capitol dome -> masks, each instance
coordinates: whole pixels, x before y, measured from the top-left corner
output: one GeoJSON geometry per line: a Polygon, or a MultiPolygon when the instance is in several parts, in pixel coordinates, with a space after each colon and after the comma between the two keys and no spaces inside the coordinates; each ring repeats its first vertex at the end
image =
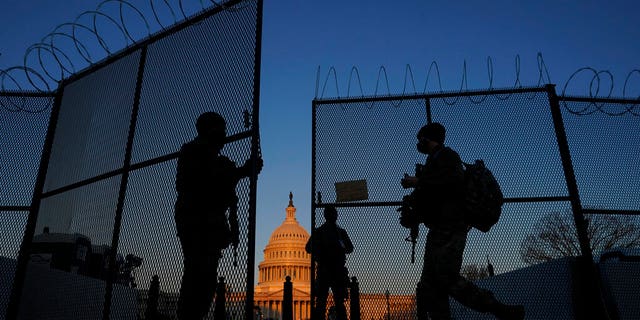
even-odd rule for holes
{"type": "Polygon", "coordinates": [[[282,301],[283,285],[288,275],[293,285],[294,305],[294,319],[304,319],[308,317],[310,311],[309,307],[311,276],[311,256],[305,250],[305,246],[311,235],[300,225],[296,218],[296,209],[293,204],[293,194],[289,193],[289,204],[286,210],[286,215],[282,224],[273,231],[268,243],[264,249],[264,260],[258,264],[258,282],[255,288],[255,304],[267,313],[274,308],[279,309],[278,302],[282,301]]]}
{"type": "MultiPolygon", "coordinates": [[[[310,237],[308,232],[299,224],[295,217],[295,208],[290,200],[290,204],[287,208],[287,214],[283,223],[277,228],[273,232],[269,240],[269,244],[265,248],[265,260],[267,257],[267,249],[270,247],[283,247],[287,249],[302,249],[303,252],[307,241],[310,237]]],[[[286,252],[282,254],[286,256],[286,252]]],[[[276,253],[275,251],[270,253],[276,253]]]]}

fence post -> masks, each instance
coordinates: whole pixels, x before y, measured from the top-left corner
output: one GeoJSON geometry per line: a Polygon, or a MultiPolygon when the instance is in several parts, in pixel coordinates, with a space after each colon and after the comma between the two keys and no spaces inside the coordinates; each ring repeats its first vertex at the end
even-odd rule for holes
{"type": "Polygon", "coordinates": [[[282,320],[293,320],[293,287],[290,276],[286,276],[286,280],[284,283],[283,299],[282,306],[282,320]]]}
{"type": "Polygon", "coordinates": [[[587,231],[588,223],[584,217],[577,183],[563,120],[560,105],[560,99],[557,95],[554,84],[547,84],[546,88],[549,96],[549,103],[565,178],[568,191],[575,225],[581,251],[581,256],[577,257],[576,266],[574,273],[575,280],[574,294],[577,301],[573,307],[577,318],[590,318],[611,319],[612,315],[604,298],[599,273],[595,264],[587,231]]]}
{"type": "Polygon", "coordinates": [[[350,320],[360,320],[360,312],[359,289],[359,285],[356,276],[351,277],[350,292],[350,320]]]}
{"type": "Polygon", "coordinates": [[[159,275],[154,275],[151,282],[148,293],[146,310],[145,315],[145,319],[149,319],[154,320],[158,318],[158,304],[160,288],[159,287],[159,275]]]}
{"type": "Polygon", "coordinates": [[[225,277],[219,277],[219,280],[217,284],[215,300],[214,313],[214,320],[222,320],[226,319],[226,310],[225,306],[226,302],[226,285],[224,281],[225,277]]]}

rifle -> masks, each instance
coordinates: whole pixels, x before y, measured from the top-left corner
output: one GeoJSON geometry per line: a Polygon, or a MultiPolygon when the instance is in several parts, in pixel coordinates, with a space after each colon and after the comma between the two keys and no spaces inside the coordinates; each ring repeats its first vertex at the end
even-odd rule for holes
{"type": "MultiPolygon", "coordinates": [[[[402,206],[398,210],[401,214],[400,221],[402,226],[410,229],[410,235],[404,240],[412,243],[411,264],[415,263],[415,249],[419,233],[419,224],[422,222],[415,209],[414,191],[412,193],[403,197],[402,206]]],[[[421,164],[415,164],[415,177],[421,176],[425,166],[421,164]]],[[[408,174],[405,173],[404,177],[408,179],[408,174]]],[[[410,185],[408,187],[416,187],[410,185]]],[[[407,186],[403,185],[406,189],[407,186]]]]}
{"type": "Polygon", "coordinates": [[[414,210],[411,205],[411,196],[407,196],[403,197],[403,203],[401,207],[396,210],[400,213],[400,224],[404,227],[410,229],[409,235],[404,240],[412,243],[411,262],[412,264],[415,263],[415,249],[417,241],[419,234],[419,226],[420,222],[414,210]]]}
{"type": "Polygon", "coordinates": [[[236,196],[233,197],[236,198],[232,202],[229,208],[229,225],[233,236],[232,240],[233,250],[233,267],[237,267],[238,264],[237,259],[238,254],[237,249],[239,241],[239,227],[237,214],[238,208],[237,204],[238,200],[236,196]]]}
{"type": "Polygon", "coordinates": [[[420,226],[416,225],[414,227],[410,228],[410,234],[406,239],[405,237],[405,241],[408,241],[412,243],[411,260],[411,264],[415,263],[415,250],[418,236],[419,232],[419,227],[420,226]]]}

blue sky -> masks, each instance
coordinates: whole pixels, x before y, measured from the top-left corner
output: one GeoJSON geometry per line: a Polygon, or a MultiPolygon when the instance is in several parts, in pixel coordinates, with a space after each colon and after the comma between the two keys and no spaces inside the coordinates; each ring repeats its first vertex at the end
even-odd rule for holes
{"type": "MultiPolygon", "coordinates": [[[[523,85],[536,85],[538,78],[537,53],[542,53],[552,81],[561,88],[574,71],[586,66],[610,71],[614,78],[614,96],[621,96],[623,84],[628,73],[640,67],[640,22],[637,18],[640,3],[633,1],[584,1],[576,0],[554,1],[339,1],[266,0],[264,6],[261,88],[261,130],[262,148],[265,165],[258,184],[258,204],[257,263],[262,260],[261,252],[272,230],[283,221],[290,191],[294,193],[298,219],[305,228],[310,229],[311,157],[311,102],[316,92],[317,73],[319,69],[321,87],[331,67],[335,67],[340,95],[345,95],[351,68],[357,66],[365,94],[373,94],[380,66],[385,66],[392,94],[402,92],[407,64],[411,69],[419,92],[423,89],[429,65],[434,61],[438,62],[444,90],[459,89],[463,66],[466,61],[469,89],[487,88],[487,57],[491,56],[494,72],[494,87],[510,87],[515,80],[515,58],[520,55],[520,79],[523,85]]],[[[94,9],[101,1],[87,0],[3,0],[0,12],[0,70],[21,64],[25,50],[62,23],[73,21],[81,12],[94,9]]],[[[575,86],[569,87],[578,94],[585,94],[590,78],[579,76],[575,86]]],[[[636,96],[640,94],[640,76],[636,74],[627,90],[636,96]]],[[[325,96],[335,96],[338,92],[329,84],[325,96]]],[[[148,1],[130,1],[141,7],[148,6],[148,1]]],[[[351,92],[358,92],[352,83],[351,92]]]]}

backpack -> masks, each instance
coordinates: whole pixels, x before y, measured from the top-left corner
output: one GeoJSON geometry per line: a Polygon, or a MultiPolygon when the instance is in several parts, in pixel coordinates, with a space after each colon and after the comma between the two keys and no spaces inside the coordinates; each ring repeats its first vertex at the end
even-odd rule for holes
{"type": "Polygon", "coordinates": [[[482,160],[477,160],[472,164],[464,163],[465,171],[464,179],[466,192],[465,199],[465,219],[467,224],[483,232],[488,232],[492,226],[496,224],[500,218],[504,196],[497,181],[491,171],[487,168],[482,160]]]}

